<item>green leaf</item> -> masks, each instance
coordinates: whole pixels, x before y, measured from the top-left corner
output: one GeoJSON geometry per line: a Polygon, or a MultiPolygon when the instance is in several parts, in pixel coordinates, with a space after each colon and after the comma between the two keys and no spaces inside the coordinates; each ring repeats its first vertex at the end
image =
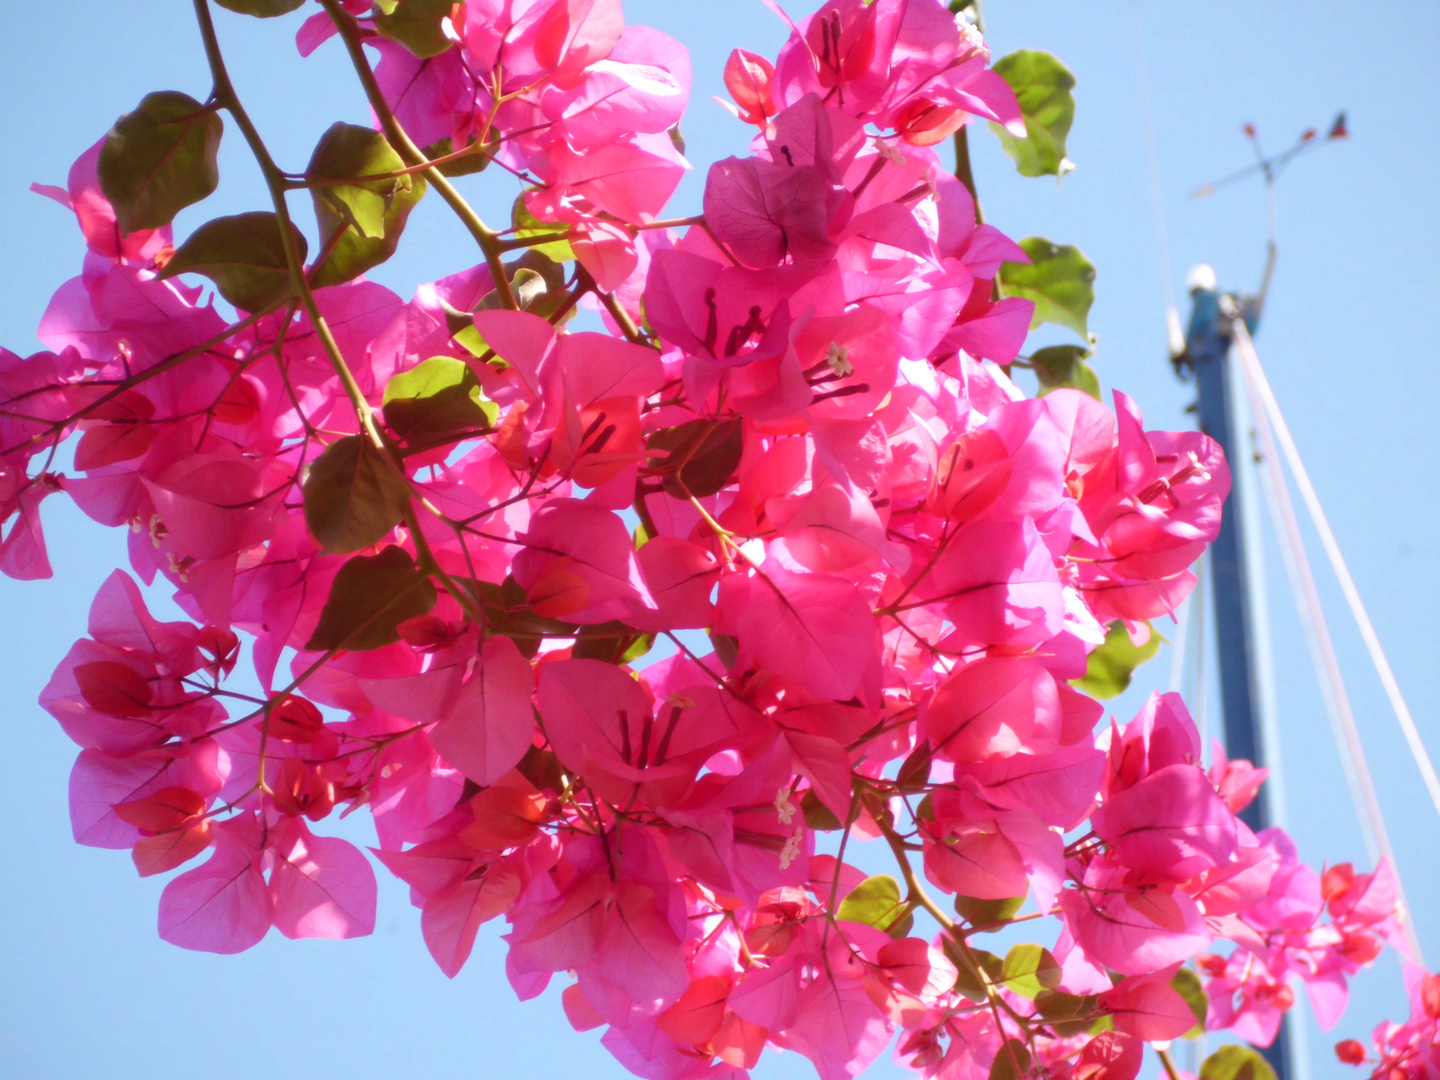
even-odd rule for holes
{"type": "Polygon", "coordinates": [[[1064,388],[1079,389],[1100,401],[1101,393],[1098,377],[1092,368],[1083,361],[1093,354],[1090,350],[1078,345],[1058,345],[1037,349],[1029,359],[1039,382],[1038,396],[1042,397],[1057,389],[1064,388]]]}
{"type": "Polygon", "coordinates": [[[1205,1033],[1205,1023],[1208,1013],[1208,998],[1203,988],[1201,981],[1195,971],[1182,967],[1176,973],[1170,984],[1185,1000],[1196,1017],[1196,1025],[1181,1036],[1190,1039],[1198,1038],[1205,1033]]]}
{"type": "Polygon", "coordinates": [[[224,126],[218,113],[185,94],[173,90],[147,94],[135,110],[120,116],[105,138],[98,158],[98,177],[103,192],[114,207],[119,228],[125,234],[169,224],[178,211],[209,196],[219,184],[216,157],[224,126]]]}
{"type": "Polygon", "coordinates": [[[365,127],[337,122],[326,131],[316,146],[306,170],[310,178],[353,182],[312,186],[311,192],[322,248],[330,253],[311,279],[316,287],[338,284],[351,279],[389,258],[395,251],[408,216],[425,192],[425,181],[416,174],[364,181],[358,178],[396,172],[406,167],[403,161],[381,133],[365,127]]]}
{"type": "Polygon", "coordinates": [[[1019,243],[1031,262],[1003,262],[999,267],[999,283],[1003,295],[1034,301],[1035,312],[1030,321],[1031,330],[1043,323],[1052,323],[1070,328],[1082,337],[1090,337],[1086,319],[1094,300],[1094,266],[1073,246],[1059,246],[1040,236],[1028,236],[1019,243]]]}
{"type": "Polygon", "coordinates": [[[908,914],[897,880],[887,875],[875,875],[864,880],[842,900],[835,917],[840,920],[862,923],[885,930],[908,914]]]}
{"type": "Polygon", "coordinates": [[[618,621],[583,626],[576,634],[571,654],[574,658],[597,659],[610,664],[624,664],[644,656],[653,646],[656,635],[636,630],[618,621]]]}
{"type": "Polygon", "coordinates": [[[374,17],[375,27],[382,36],[403,46],[415,56],[423,59],[437,56],[449,50],[456,43],[445,35],[441,27],[442,21],[450,15],[453,5],[452,0],[400,0],[374,17]]]}
{"type": "MultiPolygon", "coordinates": [[[[550,284],[541,272],[533,268],[512,264],[507,276],[514,296],[520,309],[545,317],[538,307],[550,291],[550,284]]],[[[505,306],[498,289],[486,294],[479,303],[476,310],[499,310],[505,306]]]]}
{"type": "Polygon", "coordinates": [[[421,573],[405,549],[391,545],[375,556],[356,556],[343,565],[336,576],[314,632],[305,646],[305,650],[318,651],[337,649],[364,651],[379,648],[399,641],[398,623],[429,613],[437,601],[436,590],[428,575],[421,573]]]}
{"type": "Polygon", "coordinates": [[[808,828],[818,831],[834,831],[843,828],[843,824],[835,814],[821,802],[813,789],[807,789],[801,799],[801,808],[808,828]]]}
{"type": "Polygon", "coordinates": [[[356,434],[335,440],[309,467],[303,485],[304,512],[308,529],[323,546],[322,553],[347,553],[369,547],[381,540],[402,520],[410,495],[409,487],[389,466],[383,454],[365,436],[356,434]]]}
{"type": "Polygon", "coordinates": [[[988,1080],[1023,1080],[1029,1073],[1031,1056],[1025,1041],[1017,1038],[1012,1038],[1007,1040],[997,1053],[988,1074],[988,1080]]]}
{"type": "Polygon", "coordinates": [[[512,225],[517,239],[541,239],[550,241],[536,244],[531,248],[556,262],[572,261],[575,257],[568,239],[569,225],[564,223],[545,223],[535,217],[526,204],[525,196],[532,188],[518,195],[512,206],[512,225]]]}
{"type": "Polygon", "coordinates": [[[1201,1066],[1200,1080],[1277,1080],[1273,1069],[1258,1052],[1249,1046],[1235,1044],[1224,1046],[1206,1058],[1201,1066]]]}
{"type": "Polygon", "coordinates": [[[1083,996],[1057,991],[1044,991],[1036,996],[1035,1003],[1040,1014],[1059,1037],[1064,1037],[1085,1032],[1093,1025],[1088,1015],[1098,1003],[1095,996],[1083,996]]]}
{"type": "Polygon", "coordinates": [[[1036,944],[1027,943],[1014,945],[1005,956],[1000,979],[1009,990],[1032,1001],[1041,991],[1053,991],[1059,987],[1063,969],[1048,950],[1036,944]]]}
{"type": "Polygon", "coordinates": [[[1025,902],[1025,896],[1002,899],[984,900],[957,894],[954,901],[955,910],[974,928],[991,927],[997,930],[1018,912],[1025,902]]]}
{"type": "Polygon", "coordinates": [[[1042,51],[1021,50],[1000,59],[993,66],[994,71],[1003,77],[1015,93],[1025,122],[1027,137],[1019,140],[994,121],[990,125],[1000,139],[1004,149],[1015,161],[1019,172],[1024,176],[1062,175],[1073,167],[1066,157],[1066,138],[1073,121],[1075,104],[1072,92],[1076,82],[1074,75],[1053,55],[1042,51]]]}
{"type": "Polygon", "coordinates": [[[682,500],[691,495],[702,498],[717,493],[733,478],[743,451],[743,428],[738,418],[719,422],[701,419],[654,432],[646,440],[649,450],[663,452],[651,455],[650,466],[665,471],[664,482],[666,493],[682,500]],[[677,471],[673,465],[682,462],[677,471]]]}
{"type": "Polygon", "coordinates": [[[498,407],[483,397],[478,377],[464,361],[446,356],[437,356],[426,360],[412,369],[393,376],[385,387],[383,403],[385,422],[413,450],[441,445],[490,428],[498,416],[498,407]]]}
{"type": "Polygon", "coordinates": [[[1073,329],[1083,337],[1088,337],[1087,315],[1094,299],[1095,268],[1075,246],[1058,246],[1043,238],[1029,237],[1019,242],[1032,263],[1003,262],[999,274],[1002,294],[1031,299],[1036,305],[1031,324],[1032,331],[1046,321],[1073,329]]]}
{"type": "Polygon", "coordinates": [[[986,950],[970,947],[968,952],[978,966],[978,972],[973,970],[964,953],[948,935],[942,938],[942,948],[956,968],[958,973],[955,989],[972,1001],[985,1001],[988,997],[987,982],[977,976],[982,972],[989,984],[999,984],[1004,963],[1000,957],[986,950]]]}
{"type": "Polygon", "coordinates": [[[737,637],[711,630],[707,632],[716,656],[720,661],[726,671],[732,669],[738,660],[739,643],[737,637]]]}
{"type": "MultiPolygon", "coordinates": [[[[285,253],[279,217],[273,212],[258,211],[217,218],[202,225],[181,245],[159,275],[163,279],[185,272],[199,273],[211,279],[222,296],[236,307],[248,312],[264,311],[293,295],[294,288],[285,253]]],[[[291,225],[291,230],[299,257],[303,260],[307,247],[304,236],[291,225]]]]}
{"type": "Polygon", "coordinates": [[[543,790],[547,788],[557,793],[566,790],[565,772],[554,752],[550,750],[538,748],[532,745],[515,768],[538,789],[543,790]]]}
{"type": "MultiPolygon", "coordinates": [[[[484,170],[491,160],[488,154],[480,152],[476,142],[471,142],[468,147],[477,149],[475,153],[435,166],[445,177],[453,177],[478,173],[484,170]]],[[[447,136],[421,149],[424,156],[431,160],[449,156],[455,151],[451,138],[447,136]]],[[[492,140],[489,146],[493,148],[497,144],[492,140]]]]}
{"type": "Polygon", "coordinates": [[[1133,645],[1122,622],[1118,620],[1109,625],[1104,642],[1088,656],[1086,676],[1070,681],[1072,686],[1091,697],[1106,699],[1117,697],[1127,689],[1131,682],[1136,668],[1156,655],[1163,639],[1152,627],[1149,641],[1143,647],[1133,645]]]}
{"type": "Polygon", "coordinates": [[[237,13],[250,15],[261,18],[270,18],[286,14],[302,6],[305,0],[214,0],[220,6],[237,13]]]}

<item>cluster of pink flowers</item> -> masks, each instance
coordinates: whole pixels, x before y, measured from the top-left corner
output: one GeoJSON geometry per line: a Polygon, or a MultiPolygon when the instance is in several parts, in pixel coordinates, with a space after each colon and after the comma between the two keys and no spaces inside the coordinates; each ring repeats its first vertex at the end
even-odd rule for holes
{"type": "Polygon", "coordinates": [[[1440,1075],[1440,975],[1428,974],[1415,964],[1405,964],[1404,979],[1411,1006],[1411,1018],[1404,1024],[1381,1022],[1371,1036],[1376,1057],[1369,1058],[1363,1045],[1356,1040],[1346,1040],[1337,1044],[1336,1051],[1340,1061],[1354,1065],[1373,1063],[1372,1080],[1436,1080],[1440,1075]]]}
{"type": "Polygon", "coordinates": [[[116,571],[41,700],[81,748],[71,785],[77,841],[130,850],[142,875],[210,858],[169,881],[160,899],[160,934],[185,948],[239,952],[266,935],[349,937],[372,931],[377,897],[369,860],[349,842],[310,831],[339,808],[370,807],[382,865],[410,885],[428,948],[447,975],[461,969],[485,920],[506,917],[509,981],[527,999],[568,971],[565,1012],[637,1075],[678,1080],[746,1071],[769,1044],[804,1053],[826,1080],[857,1074],[899,1033],[896,1057],[928,1077],[984,1076],[1000,1055],[1063,1080],[1134,1080],[1144,1041],[1177,1038],[1197,1024],[1175,973],[1222,938],[1239,946],[1228,961],[1205,955],[1211,1023],[1267,1044],[1300,976],[1327,1018],[1395,923],[1389,876],[1306,870],[1278,829],[1254,835],[1238,818],[1264,774],[1222,756],[1204,772],[1198,732],[1177,695],[1157,695],[1124,727],[1073,685],[1117,619],[1137,642],[1194,587],[1190,566],[1217,532],[1230,474],[1217,444],[1201,434],[1146,431],[1137,405],[1117,391],[1114,411],[1075,389],[1028,399],[1006,375],[1028,332],[1033,305],[991,288],[1003,260],[1026,261],[930,148],[976,115],[1025,131],[1017,103],[976,32],[935,0],[833,0],[797,26],[775,62],[737,49],[724,73],[754,151],[709,169],[702,217],[671,226],[658,218],[686,165],[671,137],[689,95],[687,52],[658,31],[623,25],[618,0],[468,1],[442,23],[452,46],[425,60],[370,31],[369,3],[328,5],[300,30],[302,51],[343,27],[377,49],[384,102],[416,144],[471,147],[520,177],[534,245],[567,244],[580,268],[542,304],[504,304],[487,264],[420,287],[410,301],[362,279],[313,291],[322,327],[293,302],[229,322],[193,287],[158,275],[172,255],[169,227],[123,235],[96,178],[97,143],[53,196],[75,209],[89,248],[82,275],[60,287],[40,326],[51,353],[0,356],[0,511],[18,516],[0,550],[0,569],[20,578],[48,575],[38,503],[63,490],[95,521],[128,528],[131,569],[147,584],[164,577],[192,622],[156,622],[130,575],[116,571]],[[985,929],[1050,915],[1050,949],[1019,975],[974,943],[985,929]],[[347,529],[400,489],[393,519],[355,545],[317,535],[324,478],[348,484],[347,529]],[[904,882],[867,877],[815,843],[827,827],[851,842],[884,838],[904,882]],[[462,392],[403,415],[394,401],[423,371],[455,374],[462,392]],[[263,699],[224,688],[241,650],[245,632],[263,699]],[[32,467],[75,429],[74,476],[32,467]],[[608,331],[566,332],[564,320],[584,298],[608,331]],[[326,349],[330,335],[367,406],[362,414],[326,349]],[[944,923],[934,938],[908,936],[914,914],[944,923]],[[967,913],[953,926],[924,883],[967,913]],[[662,638],[674,647],[663,660],[639,661],[662,638]],[[473,418],[442,428],[445,407],[473,418]]]}
{"type": "Polygon", "coordinates": [[[1213,954],[1200,957],[1197,966],[1210,977],[1205,987],[1210,1000],[1209,1022],[1215,1029],[1228,1028],[1257,1045],[1268,1046],[1275,1037],[1283,1014],[1294,1001],[1291,975],[1303,982],[1320,1028],[1330,1030],[1340,1018],[1348,999],[1348,978],[1375,959],[1386,939],[1403,952],[1409,951],[1395,918],[1396,888],[1388,865],[1382,862],[1374,873],[1357,875],[1349,864],[1342,863],[1319,875],[1298,861],[1293,844],[1282,832],[1273,829],[1259,835],[1263,845],[1250,856],[1250,863],[1273,862],[1267,894],[1242,914],[1225,917],[1225,936],[1239,944],[1228,959],[1213,954]],[[1328,906],[1330,920],[1319,923],[1328,906]]]}

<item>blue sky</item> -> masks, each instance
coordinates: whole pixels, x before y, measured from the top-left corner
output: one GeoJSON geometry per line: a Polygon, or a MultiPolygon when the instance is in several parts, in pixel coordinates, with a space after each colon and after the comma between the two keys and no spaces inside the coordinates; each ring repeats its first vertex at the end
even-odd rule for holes
{"type": "MultiPolygon", "coordinates": [[[[1432,2],[1205,4],[990,0],[985,10],[996,55],[1022,47],[1053,50],[1080,80],[1069,152],[1079,168],[1062,182],[1020,178],[985,130],[973,132],[979,189],[989,219],[1011,234],[1079,244],[1100,270],[1091,324],[1101,340],[1096,370],[1142,403],[1150,427],[1186,427],[1193,389],[1176,381],[1165,358],[1163,306],[1193,262],[1213,263],[1225,288],[1253,288],[1264,256],[1263,192],[1250,184],[1195,203],[1186,192],[1249,161],[1239,125],[1253,120],[1272,149],[1347,107],[1354,138],[1298,162],[1280,184],[1281,262],[1257,345],[1426,740],[1440,754],[1440,526],[1432,329],[1440,284],[1440,222],[1432,203],[1440,162],[1440,6],[1432,2]],[[1161,270],[1139,77],[1142,39],[1171,263],[1170,281],[1161,270]]],[[[75,749],[34,700],[62,653],[82,631],[93,590],[124,557],[123,539],[55,499],[44,510],[57,579],[0,586],[0,953],[0,1070],[16,1080],[297,1077],[624,1076],[593,1035],[572,1034],[553,995],[520,1005],[504,982],[502,928],[491,924],[463,974],[448,982],[426,954],[405,889],[383,874],[377,934],[358,942],[289,942],[275,935],[239,958],[187,953],[157,940],[154,921],[161,881],[136,879],[125,854],[74,846],[66,817],[66,782],[75,749]]],[[[70,162],[147,91],[178,88],[203,99],[209,85],[187,3],[52,0],[44,4],[7,3],[0,52],[0,214],[0,345],[25,353],[51,290],[78,272],[84,247],[63,209],[26,192],[31,180],[62,184],[70,162]]],[[[1279,718],[1290,828],[1309,862],[1365,861],[1365,852],[1274,545],[1267,551],[1279,718]]],[[[266,22],[216,13],[238,89],[283,167],[297,167],[332,120],[367,121],[362,98],[335,44],[302,62],[290,43],[299,15],[266,22]]],[[[1331,578],[1321,569],[1321,587],[1424,944],[1440,962],[1440,828],[1331,578]]],[[[710,100],[732,45],[774,54],[784,29],[757,0],[628,0],[628,21],[659,26],[691,47],[697,81],[684,131],[697,169],[680,189],[676,213],[698,210],[704,166],[744,147],[746,132],[710,100]]],[[[373,276],[401,293],[478,260],[437,199],[424,201],[413,217],[399,255],[373,276]]],[[[1351,1011],[1334,1034],[1311,1036],[1314,1076],[1342,1077],[1328,1046],[1404,1008],[1393,962],[1356,981],[1351,1011]]],[[[233,136],[222,149],[220,192],[178,219],[181,235],[209,217],[264,206],[258,174],[233,136]]],[[[460,181],[493,219],[507,212],[512,186],[490,174],[460,181]]],[[[1150,687],[1168,682],[1165,652],[1115,708],[1125,721],[1150,687]]],[[[802,1059],[781,1054],[755,1074],[773,1078],[814,1075],[802,1059]]],[[[883,1058],[871,1075],[905,1075],[883,1058]]]]}

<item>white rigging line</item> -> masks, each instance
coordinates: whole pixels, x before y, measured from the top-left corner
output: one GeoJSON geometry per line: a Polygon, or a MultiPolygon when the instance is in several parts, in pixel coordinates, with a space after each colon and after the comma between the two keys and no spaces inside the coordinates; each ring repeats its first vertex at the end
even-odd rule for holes
{"type": "Polygon", "coordinates": [[[1357,589],[1266,376],[1242,320],[1234,322],[1234,344],[1243,365],[1254,382],[1259,396],[1338,580],[1436,810],[1440,815],[1440,781],[1357,589]]]}
{"type": "Polygon", "coordinates": [[[1176,624],[1175,639],[1171,645],[1171,664],[1168,685],[1169,692],[1181,692],[1183,685],[1188,645],[1189,624],[1192,620],[1192,596],[1185,599],[1176,615],[1176,624]]]}
{"type": "Polygon", "coordinates": [[[1325,708],[1332,728],[1372,866],[1381,855],[1389,862],[1396,881],[1401,921],[1416,962],[1423,964],[1421,948],[1345,685],[1280,459],[1254,374],[1259,362],[1252,364],[1242,349],[1242,367],[1265,471],[1261,474],[1268,505],[1315,668],[1325,708]]]}

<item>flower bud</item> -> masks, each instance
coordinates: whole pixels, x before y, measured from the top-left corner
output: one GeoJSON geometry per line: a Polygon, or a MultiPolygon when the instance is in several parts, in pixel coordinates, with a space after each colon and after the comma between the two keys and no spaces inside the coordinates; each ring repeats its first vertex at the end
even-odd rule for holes
{"type": "Polygon", "coordinates": [[[1346,936],[1339,947],[1339,952],[1345,959],[1358,964],[1366,964],[1372,961],[1380,952],[1382,948],[1381,942],[1373,936],[1365,933],[1357,933],[1346,936]]]}
{"type": "Polygon", "coordinates": [[[1427,976],[1422,980],[1420,990],[1420,1001],[1425,1014],[1432,1019],[1440,1020],[1440,975],[1432,974],[1427,976]]]}
{"type": "Polygon", "coordinates": [[[1322,896],[1327,901],[1333,900],[1348,891],[1352,884],[1355,876],[1352,864],[1347,862],[1338,864],[1327,869],[1322,876],[1321,885],[1322,896]]]}
{"type": "Polygon", "coordinates": [[[1365,1047],[1358,1041],[1353,1039],[1348,1039],[1338,1042],[1335,1046],[1335,1052],[1338,1059],[1343,1063],[1351,1065],[1359,1065],[1366,1059],[1365,1047]]]}
{"type": "Polygon", "coordinates": [[[759,125],[769,116],[774,115],[777,111],[771,96],[771,86],[774,73],[773,65],[764,57],[740,48],[735,48],[726,63],[724,71],[724,82],[733,99],[742,111],[742,118],[747,122],[759,125]]]}
{"type": "Polygon", "coordinates": [[[323,729],[323,718],[318,708],[308,700],[292,695],[287,695],[270,709],[267,727],[268,734],[287,743],[309,743],[314,741],[323,729]]]}

